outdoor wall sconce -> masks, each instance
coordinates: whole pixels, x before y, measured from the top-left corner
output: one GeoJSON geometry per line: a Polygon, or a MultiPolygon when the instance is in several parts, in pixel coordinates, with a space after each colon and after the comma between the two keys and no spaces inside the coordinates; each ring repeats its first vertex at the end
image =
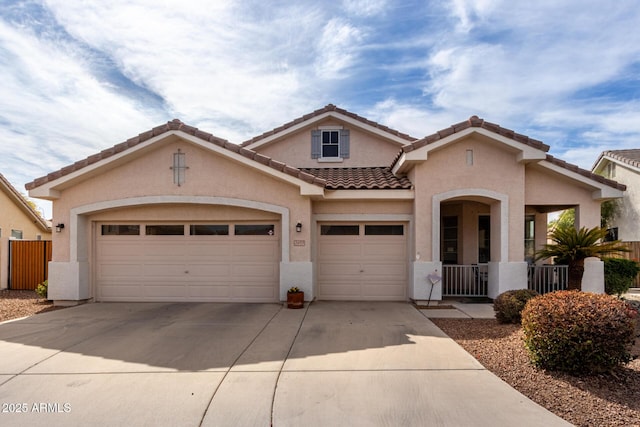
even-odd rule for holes
{"type": "Polygon", "coordinates": [[[302,226],[301,222],[298,222],[296,225],[296,232],[301,232],[302,230],[302,226]]]}
{"type": "Polygon", "coordinates": [[[65,225],[62,223],[58,223],[55,227],[55,231],[59,233],[60,232],[64,229],[65,225]]]}

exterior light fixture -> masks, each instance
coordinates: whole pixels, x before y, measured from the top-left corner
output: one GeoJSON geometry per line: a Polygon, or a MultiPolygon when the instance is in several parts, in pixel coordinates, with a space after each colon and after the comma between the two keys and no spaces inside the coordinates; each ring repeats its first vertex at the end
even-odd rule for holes
{"type": "Polygon", "coordinates": [[[62,223],[58,223],[55,227],[55,231],[59,233],[60,232],[65,228],[65,225],[62,223]]]}
{"type": "Polygon", "coordinates": [[[302,223],[300,222],[299,221],[296,225],[296,232],[301,232],[302,230],[302,223]]]}

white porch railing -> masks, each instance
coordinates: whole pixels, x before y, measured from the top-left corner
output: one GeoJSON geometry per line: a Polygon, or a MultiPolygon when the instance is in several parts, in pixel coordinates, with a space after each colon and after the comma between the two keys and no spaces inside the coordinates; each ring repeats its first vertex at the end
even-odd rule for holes
{"type": "Polygon", "coordinates": [[[536,291],[541,294],[543,294],[559,290],[564,290],[567,288],[568,274],[568,266],[564,265],[529,265],[528,270],[528,288],[536,291]]]}
{"type": "Polygon", "coordinates": [[[453,296],[486,297],[488,294],[488,264],[474,264],[470,265],[442,265],[443,275],[442,279],[443,287],[443,296],[453,296]]]}

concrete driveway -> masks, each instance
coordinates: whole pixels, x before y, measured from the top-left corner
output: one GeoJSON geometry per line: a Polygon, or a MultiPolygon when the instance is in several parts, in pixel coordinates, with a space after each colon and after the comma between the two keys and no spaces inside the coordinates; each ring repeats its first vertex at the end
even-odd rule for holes
{"type": "Polygon", "coordinates": [[[108,425],[148,426],[379,426],[509,426],[570,425],[518,393],[488,371],[411,305],[404,303],[362,303],[317,302],[294,311],[275,304],[156,303],[104,303],[84,305],[0,325],[0,426],[108,425]]]}

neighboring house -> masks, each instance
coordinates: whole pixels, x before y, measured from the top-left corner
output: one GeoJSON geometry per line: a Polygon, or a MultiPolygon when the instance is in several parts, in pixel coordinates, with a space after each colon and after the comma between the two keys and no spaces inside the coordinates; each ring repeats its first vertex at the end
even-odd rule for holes
{"type": "Polygon", "coordinates": [[[51,230],[46,221],[29,205],[25,199],[6,179],[1,173],[0,175],[0,289],[7,289],[9,281],[9,240],[13,239],[22,240],[51,240],[51,230]]]}
{"type": "MultiPolygon", "coordinates": [[[[468,287],[466,275],[486,267],[486,295],[493,297],[508,289],[527,287],[527,256],[545,242],[547,213],[576,206],[576,223],[589,227],[599,226],[601,201],[623,196],[624,186],[547,155],[548,145],[475,117],[419,140],[332,105],[327,106],[238,145],[174,120],[28,184],[29,195],[53,201],[54,224],[65,224],[61,233],[54,233],[54,251],[49,273],[49,296],[61,305],[85,300],[110,301],[228,301],[273,302],[285,300],[288,287],[297,286],[304,290],[306,299],[351,300],[426,300],[432,287],[426,276],[434,278],[433,299],[439,299],[451,281],[468,287]],[[459,265],[462,278],[442,274],[459,265]]],[[[587,289],[603,290],[602,262],[592,259],[586,265],[587,289]]]]}
{"type": "Polygon", "coordinates": [[[616,238],[626,242],[640,242],[640,149],[630,149],[626,150],[617,150],[605,151],[599,156],[592,169],[594,173],[627,185],[627,189],[623,198],[618,201],[616,214],[611,225],[611,234],[616,238]]]}

